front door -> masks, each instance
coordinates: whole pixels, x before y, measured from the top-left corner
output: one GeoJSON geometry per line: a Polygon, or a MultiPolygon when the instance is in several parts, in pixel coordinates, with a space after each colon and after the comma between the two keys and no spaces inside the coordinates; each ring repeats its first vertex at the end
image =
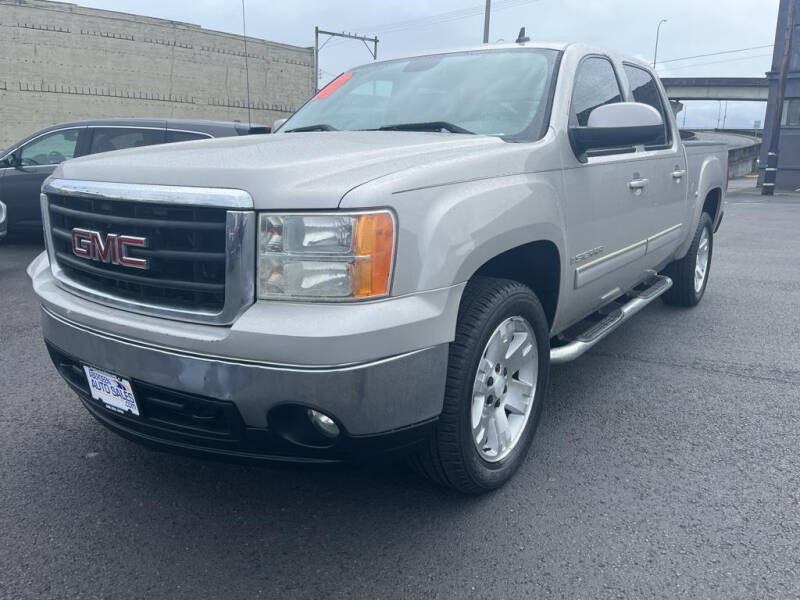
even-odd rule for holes
{"type": "MultiPolygon", "coordinates": [[[[575,322],[625,292],[643,279],[647,271],[645,256],[651,220],[652,169],[650,163],[639,156],[635,147],[617,147],[587,152],[585,156],[578,156],[567,146],[563,160],[565,181],[565,222],[566,226],[570,295],[572,299],[562,315],[566,323],[575,322]]],[[[602,105],[622,101],[623,95],[615,68],[608,58],[601,56],[588,56],[579,64],[574,84],[569,126],[586,126],[592,110],[602,105]]]]}
{"type": "Polygon", "coordinates": [[[19,157],[17,167],[5,168],[5,174],[0,180],[0,195],[7,207],[9,230],[16,228],[41,228],[40,193],[43,182],[55,169],[58,164],[76,155],[80,133],[86,128],[70,128],[46,133],[28,142],[16,151],[19,157]]]}

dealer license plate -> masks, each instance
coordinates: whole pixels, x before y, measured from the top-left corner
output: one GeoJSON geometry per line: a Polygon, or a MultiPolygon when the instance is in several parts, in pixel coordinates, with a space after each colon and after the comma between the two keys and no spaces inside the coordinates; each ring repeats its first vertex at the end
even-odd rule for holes
{"type": "Polygon", "coordinates": [[[88,380],[92,398],[101,402],[110,410],[123,414],[129,412],[136,416],[140,415],[131,384],[128,380],[100,370],[90,366],[83,366],[88,380]]]}

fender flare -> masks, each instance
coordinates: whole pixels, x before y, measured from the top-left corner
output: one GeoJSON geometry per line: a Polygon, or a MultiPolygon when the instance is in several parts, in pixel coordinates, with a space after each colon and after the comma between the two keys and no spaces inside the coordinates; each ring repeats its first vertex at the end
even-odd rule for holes
{"type": "MultiPolygon", "coordinates": [[[[720,209],[724,203],[727,174],[726,166],[718,156],[712,155],[705,158],[701,166],[696,190],[693,195],[693,201],[688,208],[686,225],[687,229],[686,238],[674,255],[674,259],[678,260],[684,257],[690,248],[699,219],[706,199],[713,190],[720,189],[720,209]]],[[[719,210],[717,214],[717,219],[723,212],[719,210]]]]}

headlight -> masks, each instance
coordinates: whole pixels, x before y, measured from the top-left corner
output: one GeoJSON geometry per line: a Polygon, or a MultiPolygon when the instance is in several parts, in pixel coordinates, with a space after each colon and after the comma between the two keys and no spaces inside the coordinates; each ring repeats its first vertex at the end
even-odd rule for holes
{"type": "Polygon", "coordinates": [[[263,299],[308,299],[331,300],[361,299],[386,295],[389,289],[394,248],[394,217],[388,210],[378,212],[327,214],[277,214],[263,213],[259,215],[258,266],[258,298],[263,299]]]}

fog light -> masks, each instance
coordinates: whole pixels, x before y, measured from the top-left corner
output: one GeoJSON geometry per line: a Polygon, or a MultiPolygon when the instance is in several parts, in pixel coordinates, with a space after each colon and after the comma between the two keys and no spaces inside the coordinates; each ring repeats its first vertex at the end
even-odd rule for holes
{"type": "Polygon", "coordinates": [[[340,432],[339,428],[335,422],[329,417],[323,413],[320,412],[313,409],[308,409],[308,415],[310,420],[319,432],[330,438],[334,438],[338,436],[340,432]]]}

